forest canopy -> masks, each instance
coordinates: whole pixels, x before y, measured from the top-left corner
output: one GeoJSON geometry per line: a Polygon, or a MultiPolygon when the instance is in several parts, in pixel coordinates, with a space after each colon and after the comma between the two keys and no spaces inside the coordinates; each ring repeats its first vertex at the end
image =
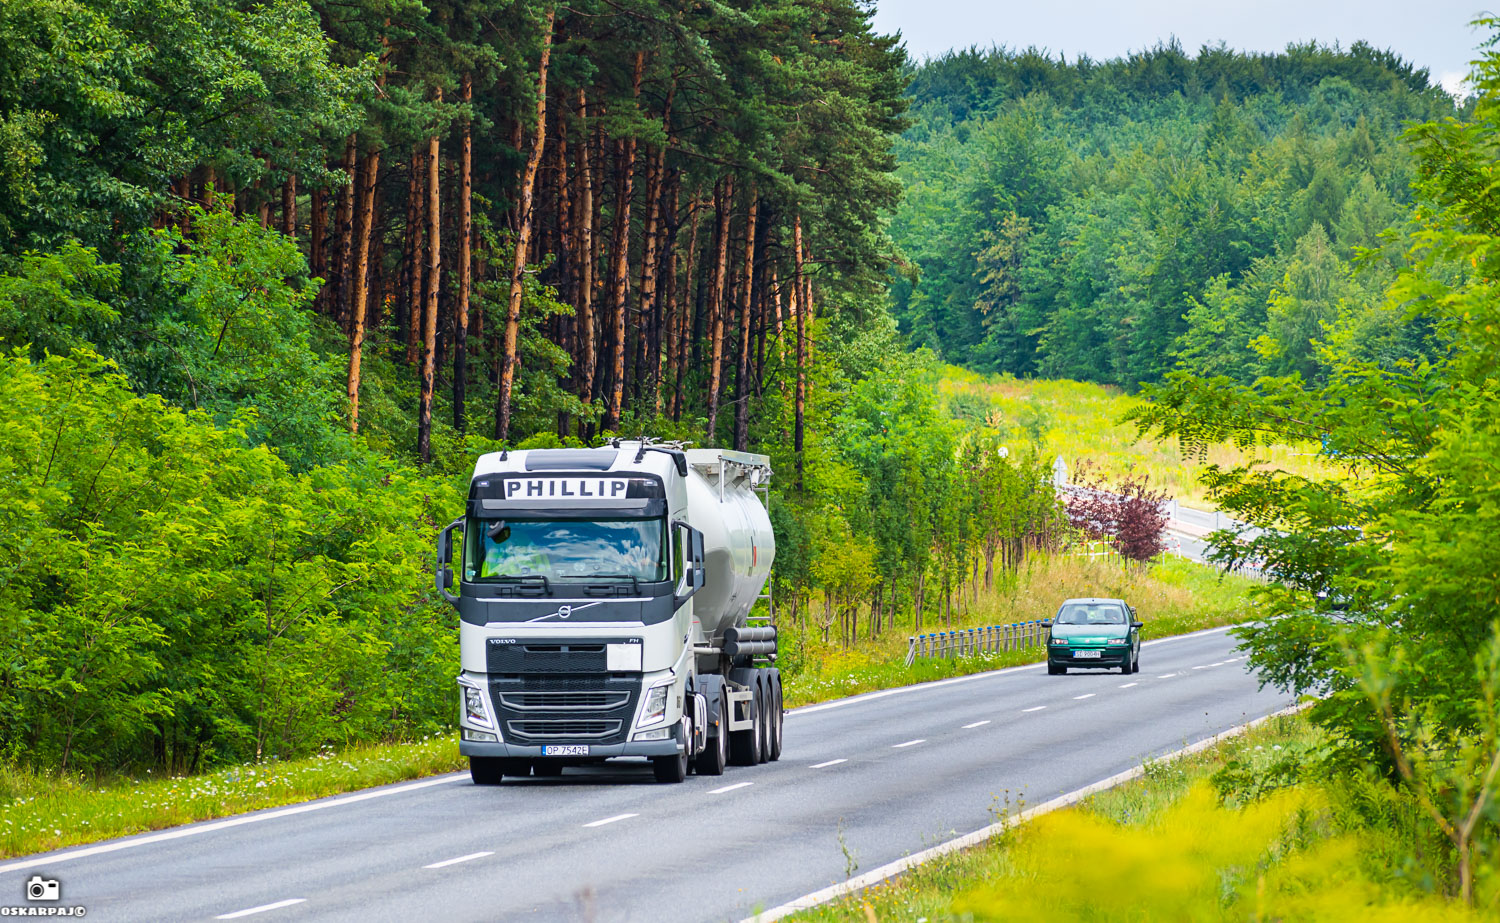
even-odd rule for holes
{"type": "Polygon", "coordinates": [[[1206,46],[1193,56],[1173,42],[1112,61],[1064,60],[1033,50],[956,51],[910,69],[913,125],[895,146],[905,193],[891,231],[907,260],[892,290],[902,332],[950,360],[979,370],[1110,383],[1133,389],[1180,365],[1203,374],[1223,373],[1247,384],[1263,374],[1324,375],[1313,341],[1339,336],[1385,362],[1430,352],[1426,327],[1406,324],[1379,305],[1396,259],[1361,256],[1387,245],[1381,233],[1401,224],[1411,209],[1412,157],[1401,136],[1407,125],[1459,114],[1458,105],[1419,68],[1360,42],[1342,50],[1308,43],[1267,55],[1206,46]]]}

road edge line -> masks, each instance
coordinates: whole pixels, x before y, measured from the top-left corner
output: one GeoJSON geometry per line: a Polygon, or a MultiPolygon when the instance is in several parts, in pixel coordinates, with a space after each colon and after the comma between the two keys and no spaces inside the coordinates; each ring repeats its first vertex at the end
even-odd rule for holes
{"type": "MultiPolygon", "coordinates": [[[[771,923],[798,911],[805,910],[847,895],[857,893],[939,856],[975,846],[1006,830],[1020,825],[1040,815],[1071,806],[1092,795],[1140,777],[1145,773],[1146,760],[1141,765],[1098,781],[988,826],[905,857],[843,882],[830,886],[744,919],[741,923],[771,923]]],[[[1231,728],[1182,748],[1149,760],[1153,764],[1170,762],[1199,752],[1236,737],[1273,719],[1298,713],[1312,705],[1310,701],[1291,706],[1231,728]]]]}

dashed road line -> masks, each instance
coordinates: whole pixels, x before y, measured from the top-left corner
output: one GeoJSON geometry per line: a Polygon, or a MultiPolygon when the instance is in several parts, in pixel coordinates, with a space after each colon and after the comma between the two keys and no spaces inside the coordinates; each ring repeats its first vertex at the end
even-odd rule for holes
{"type": "Polygon", "coordinates": [[[990,720],[986,719],[962,726],[962,729],[973,729],[991,723],[990,720]]]}
{"type": "Polygon", "coordinates": [[[1127,688],[1131,688],[1138,685],[1138,682],[1133,682],[1129,683],[1123,684],[1118,688],[1126,689],[1127,688]]]}
{"type": "Polygon", "coordinates": [[[925,742],[925,739],[915,739],[900,744],[892,745],[892,749],[899,748],[903,748],[913,746],[925,742]]]}
{"type": "Polygon", "coordinates": [[[1042,705],[1029,708],[1023,709],[1023,713],[1033,712],[1045,709],[1048,706],[1042,705]]]}
{"type": "Polygon", "coordinates": [[[288,899],[268,904],[219,915],[215,919],[223,920],[236,919],[260,913],[291,906],[305,902],[306,898],[288,899]]]}
{"type": "Polygon", "coordinates": [[[834,759],[810,766],[809,769],[818,769],[825,768],[847,762],[847,758],[837,758],[839,759],[834,759]]]}
{"type": "Polygon", "coordinates": [[[1157,678],[1162,679],[1172,678],[1178,675],[1176,672],[1171,674],[1167,674],[1158,676],[1157,678]]]}
{"type": "Polygon", "coordinates": [[[598,827],[612,823],[639,816],[639,813],[625,813],[582,825],[587,828],[598,827]]]}
{"type": "Polygon", "coordinates": [[[1191,668],[1197,670],[1208,669],[1212,665],[1198,665],[1191,668]]]}
{"type": "Polygon", "coordinates": [[[713,790],[707,794],[721,794],[753,785],[754,783],[749,780],[744,782],[736,783],[713,790]]]}
{"type": "Polygon", "coordinates": [[[436,869],[493,855],[493,851],[484,851],[440,861],[424,866],[425,869],[436,869]]]}
{"type": "Polygon", "coordinates": [[[1072,697],[1076,700],[1081,700],[1093,697],[1097,694],[1094,693],[1090,693],[1072,697]]]}

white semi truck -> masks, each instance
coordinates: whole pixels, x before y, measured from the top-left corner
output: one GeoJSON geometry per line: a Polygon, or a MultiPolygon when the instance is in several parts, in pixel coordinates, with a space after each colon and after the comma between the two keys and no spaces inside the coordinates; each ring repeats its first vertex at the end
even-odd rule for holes
{"type": "Polygon", "coordinates": [[[767,582],[776,546],[763,496],[771,471],[767,456],[712,449],[689,449],[640,439],[591,449],[520,450],[483,455],[475,465],[464,516],[447,526],[438,537],[437,588],[460,613],[460,745],[476,785],[496,784],[507,776],[556,776],[566,767],[618,757],[647,757],[659,782],[681,782],[690,770],[718,776],[727,764],[749,765],[779,758],[782,738],[782,687],[775,661],[777,633],[766,617],[750,615],[767,582]]]}

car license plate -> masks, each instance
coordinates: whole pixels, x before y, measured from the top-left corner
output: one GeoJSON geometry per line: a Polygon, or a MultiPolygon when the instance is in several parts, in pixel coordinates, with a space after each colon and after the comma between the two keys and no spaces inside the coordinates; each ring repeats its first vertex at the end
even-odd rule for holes
{"type": "Polygon", "coordinates": [[[543,747],[543,756],[589,756],[589,747],[586,745],[549,745],[543,747]]]}
{"type": "Polygon", "coordinates": [[[1075,650],[1072,652],[1074,659],[1097,659],[1101,657],[1101,650],[1085,650],[1075,650]]]}

